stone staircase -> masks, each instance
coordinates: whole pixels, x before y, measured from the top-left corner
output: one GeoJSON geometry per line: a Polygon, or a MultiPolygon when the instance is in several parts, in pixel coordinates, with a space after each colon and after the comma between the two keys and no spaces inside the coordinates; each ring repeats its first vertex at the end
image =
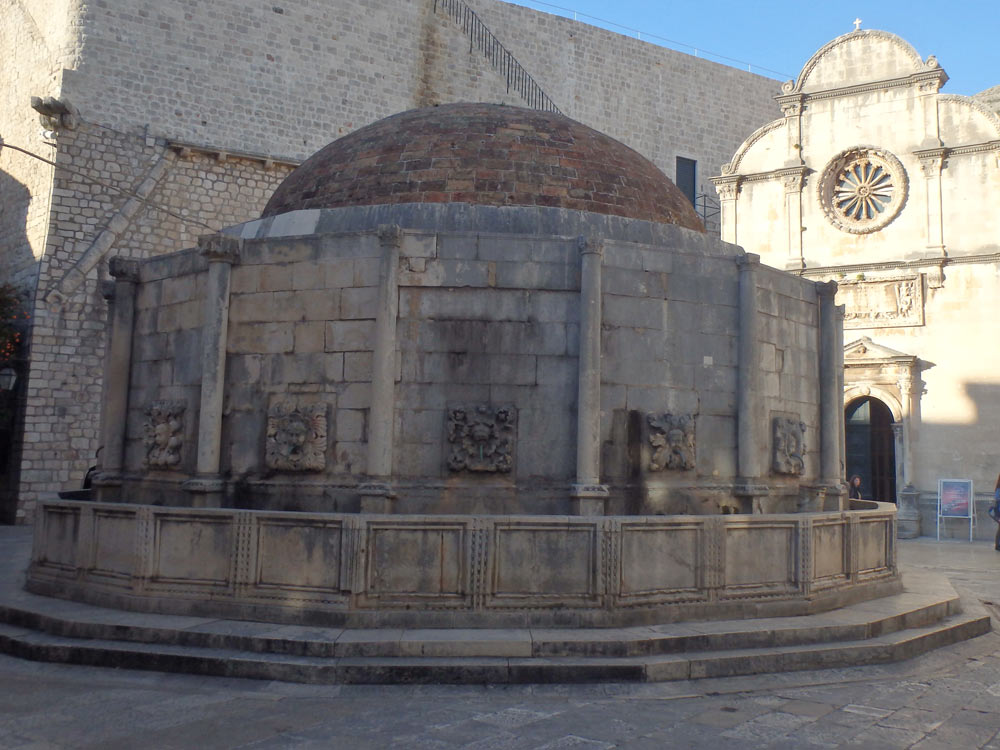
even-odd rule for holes
{"type": "Polygon", "coordinates": [[[904,572],[904,593],[816,615],[750,620],[692,622],[617,629],[396,629],[354,630],[123,612],[28,594],[5,575],[0,597],[0,652],[27,659],[87,665],[312,683],[554,683],[613,681],[664,681],[875,664],[901,660],[990,631],[990,615],[977,603],[961,601],[945,577],[925,571],[904,572]]]}

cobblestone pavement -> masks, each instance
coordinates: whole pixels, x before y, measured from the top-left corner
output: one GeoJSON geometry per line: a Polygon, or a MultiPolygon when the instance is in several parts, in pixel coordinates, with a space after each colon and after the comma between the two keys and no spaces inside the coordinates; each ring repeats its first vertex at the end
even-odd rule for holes
{"type": "MultiPolygon", "coordinates": [[[[814,747],[1000,749],[1000,636],[995,632],[901,664],[661,684],[548,685],[521,686],[312,686],[33,663],[0,656],[0,749],[69,748],[343,748],[381,748],[509,750],[598,750],[602,748],[809,748],[814,747]]],[[[1000,556],[990,545],[919,540],[900,543],[900,560],[945,572],[958,589],[989,604],[1000,601],[1000,556]]]]}

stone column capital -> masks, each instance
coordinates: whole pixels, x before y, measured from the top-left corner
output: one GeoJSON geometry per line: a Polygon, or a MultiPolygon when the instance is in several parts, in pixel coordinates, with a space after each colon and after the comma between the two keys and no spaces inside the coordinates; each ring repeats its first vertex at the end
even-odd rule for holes
{"type": "Polygon", "coordinates": [[[947,166],[946,156],[947,158],[948,148],[934,148],[915,151],[914,154],[918,159],[923,173],[927,178],[933,178],[939,176],[943,168],[947,166]]]}
{"type": "Polygon", "coordinates": [[[213,234],[211,235],[204,235],[198,238],[198,247],[201,254],[210,262],[219,262],[233,264],[238,261],[240,252],[243,246],[243,239],[221,234],[213,234]]]}
{"type": "Polygon", "coordinates": [[[99,291],[102,297],[106,302],[111,303],[114,301],[115,291],[115,282],[111,280],[101,280],[99,286],[99,291]]]}
{"type": "Polygon", "coordinates": [[[753,253],[744,253],[743,255],[738,257],[737,260],[738,265],[741,271],[748,271],[760,265],[760,255],[753,253]]]}
{"type": "Polygon", "coordinates": [[[838,286],[837,282],[833,280],[822,282],[816,282],[816,291],[819,296],[827,298],[834,298],[838,290],[838,286]]]}
{"type": "Polygon", "coordinates": [[[800,193],[804,187],[807,170],[805,167],[792,167],[794,168],[778,171],[777,176],[781,181],[786,193],[800,193]]]}
{"type": "Polygon", "coordinates": [[[113,256],[109,261],[109,274],[117,281],[136,283],[139,281],[139,263],[137,260],[126,258],[119,256],[113,256]]]}
{"type": "Polygon", "coordinates": [[[378,226],[376,233],[380,244],[384,247],[393,247],[398,248],[402,245],[403,231],[399,225],[393,224],[384,224],[378,226]]]}
{"type": "Polygon", "coordinates": [[[741,189],[742,175],[730,175],[726,174],[727,168],[731,169],[732,165],[724,165],[723,170],[724,174],[720,177],[711,178],[711,182],[715,185],[718,194],[721,200],[735,200],[741,189]]]}
{"type": "Polygon", "coordinates": [[[577,237],[577,248],[581,256],[590,254],[594,254],[599,256],[603,256],[604,250],[604,242],[603,238],[583,236],[577,237]]]}

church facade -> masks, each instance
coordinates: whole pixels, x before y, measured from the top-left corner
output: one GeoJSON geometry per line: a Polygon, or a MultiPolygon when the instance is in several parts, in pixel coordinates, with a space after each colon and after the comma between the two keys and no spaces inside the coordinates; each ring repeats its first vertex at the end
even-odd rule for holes
{"type": "MultiPolygon", "coordinates": [[[[939,479],[972,479],[982,521],[1000,466],[1000,355],[995,346],[1000,300],[1000,129],[995,97],[963,97],[940,92],[948,77],[934,56],[923,58],[905,41],[889,33],[860,29],[835,39],[814,53],[796,80],[785,83],[777,97],[783,115],[751,134],[714,180],[722,200],[722,238],[761,256],[762,261],[818,280],[836,280],[845,320],[845,409],[847,452],[846,476],[861,476],[863,496],[900,503],[901,531],[934,535],[939,479]]],[[[968,533],[948,518],[945,533],[968,533]]],[[[981,524],[981,536],[992,536],[992,523],[981,524]]]]}

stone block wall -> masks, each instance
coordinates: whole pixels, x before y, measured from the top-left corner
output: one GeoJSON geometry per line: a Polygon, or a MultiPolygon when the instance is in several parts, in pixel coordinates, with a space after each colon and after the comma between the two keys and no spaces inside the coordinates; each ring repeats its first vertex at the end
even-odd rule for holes
{"type": "MultiPolygon", "coordinates": [[[[272,245],[260,240],[249,242],[233,270],[227,362],[226,399],[223,442],[229,452],[223,458],[223,469],[237,477],[251,477],[264,483],[299,482],[308,485],[314,477],[322,484],[332,476],[352,477],[364,471],[366,428],[372,372],[372,339],[379,268],[380,248],[374,235],[349,234],[283,241],[272,245]],[[322,404],[330,450],[321,474],[289,475],[265,462],[267,422],[279,401],[292,407],[322,404]]],[[[329,499],[331,510],[345,499],[337,494],[329,499]]],[[[320,449],[327,454],[327,442],[320,449]]]]}
{"type": "Polygon", "coordinates": [[[343,627],[623,627],[692,620],[805,615],[901,591],[896,558],[895,513],[891,506],[832,513],[727,517],[407,516],[291,513],[49,501],[42,504],[27,585],[34,592],[140,611],[343,627]]]}
{"type": "MultiPolygon", "coordinates": [[[[0,152],[4,212],[0,219],[0,269],[31,292],[37,287],[31,373],[27,383],[22,474],[16,500],[18,519],[29,519],[33,503],[46,492],[77,487],[98,450],[97,422],[105,308],[97,289],[110,254],[146,257],[191,246],[198,235],[255,217],[291,164],[343,134],[398,111],[445,101],[476,100],[522,104],[448,17],[434,13],[432,0],[354,0],[332,6],[313,0],[256,8],[229,0],[195,7],[147,0],[81,5],[53,0],[25,0],[11,7],[22,22],[7,24],[3,79],[15,83],[1,95],[0,130],[9,141],[56,160],[65,170],[57,170],[8,149],[0,152]],[[58,95],[80,108],[81,124],[46,145],[27,102],[32,95],[58,95]],[[172,156],[167,141],[205,146],[172,156]],[[147,202],[136,203],[107,185],[139,193],[147,202]]],[[[600,30],[493,0],[477,0],[473,7],[567,114],[626,142],[673,176],[675,155],[697,159],[703,174],[714,173],[748,131],[772,117],[774,81],[600,30]]]]}
{"type": "MultiPolygon", "coordinates": [[[[817,293],[813,282],[762,265],[758,277],[757,295],[760,320],[760,366],[764,416],[767,422],[768,444],[773,443],[776,419],[786,419],[803,425],[802,457],[805,463],[803,470],[807,476],[820,476],[819,349],[819,322],[817,293]]],[[[774,457],[769,454],[768,463],[772,465],[772,482],[797,484],[798,476],[781,474],[773,467],[774,457]]]]}
{"type": "MultiPolygon", "coordinates": [[[[577,476],[577,405],[580,358],[581,244],[573,237],[411,228],[401,234],[397,272],[395,329],[390,478],[404,513],[569,513],[569,487],[577,476]],[[490,442],[470,437],[476,429],[491,432],[490,442]]],[[[232,266],[226,343],[220,474],[229,482],[225,502],[240,507],[317,511],[357,511],[370,449],[378,317],[385,252],[381,230],[307,233],[340,217],[363,217],[367,208],[300,212],[245,224],[237,263],[232,266]]],[[[681,228],[657,225],[660,242],[606,240],[601,261],[600,405],[601,479],[611,488],[611,513],[717,513],[724,507],[737,510],[739,366],[741,326],[738,249],[681,228]]],[[[191,503],[181,484],[195,473],[205,307],[224,303],[206,299],[206,260],[192,250],[141,263],[133,338],[124,497],[155,497],[181,506],[191,503]],[[158,435],[177,439],[177,455],[151,461],[158,435]]],[[[751,450],[771,451],[776,444],[775,419],[791,421],[793,466],[767,470],[755,478],[798,500],[800,487],[819,478],[818,315],[814,284],[784,272],[761,268],[756,287],[762,424],[754,425],[751,450]]]]}
{"type": "Polygon", "coordinates": [[[61,133],[57,162],[75,171],[56,170],[46,250],[36,265],[37,300],[34,309],[31,350],[32,368],[26,391],[27,401],[19,505],[24,519],[41,493],[78,487],[100,446],[99,421],[107,307],[99,292],[100,281],[108,279],[107,258],[114,254],[144,259],[193,245],[198,236],[258,215],[273,189],[289,171],[288,165],[275,165],[265,170],[263,162],[231,157],[223,161],[206,154],[178,155],[163,142],[84,123],[78,130],[61,133]],[[93,183],[94,178],[139,194],[145,193],[148,204],[93,183]],[[83,162],[88,166],[83,173],[76,171],[83,162]]]}
{"type": "MultiPolygon", "coordinates": [[[[126,427],[124,465],[145,474],[148,489],[195,473],[202,369],[202,328],[205,309],[206,263],[195,251],[189,251],[143,265],[135,300],[135,312],[126,427]]],[[[164,495],[154,491],[152,496],[161,501],[170,496],[169,489],[164,495]]]]}

